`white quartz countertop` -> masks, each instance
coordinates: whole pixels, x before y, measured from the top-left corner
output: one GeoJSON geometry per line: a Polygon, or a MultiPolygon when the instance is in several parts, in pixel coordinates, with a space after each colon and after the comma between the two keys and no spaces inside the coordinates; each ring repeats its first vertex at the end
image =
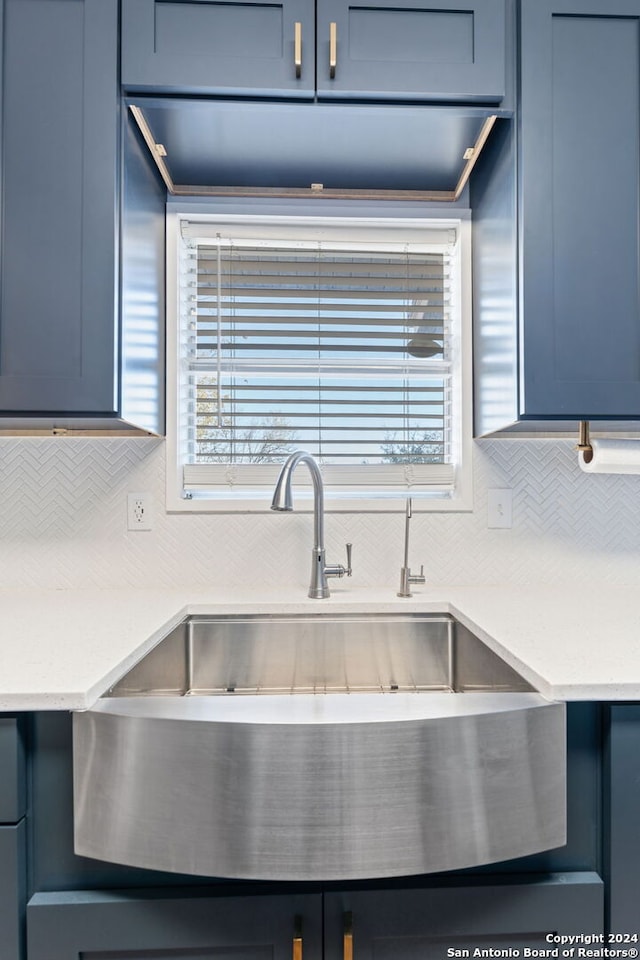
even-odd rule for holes
{"type": "Polygon", "coordinates": [[[561,587],[539,586],[451,586],[416,589],[412,599],[397,599],[393,585],[363,590],[341,582],[326,601],[309,600],[299,588],[273,593],[249,593],[184,588],[172,590],[0,590],[0,711],[86,709],[187,614],[250,614],[448,612],[460,620],[548,698],[568,700],[640,700],[640,604],[637,588],[594,585],[561,587]]]}

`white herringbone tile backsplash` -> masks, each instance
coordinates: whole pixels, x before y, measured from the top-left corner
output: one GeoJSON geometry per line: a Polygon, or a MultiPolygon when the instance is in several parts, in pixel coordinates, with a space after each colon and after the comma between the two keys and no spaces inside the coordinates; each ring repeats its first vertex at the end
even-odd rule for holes
{"type": "MultiPolygon", "coordinates": [[[[0,442],[0,583],[3,587],[26,586],[56,587],[197,584],[224,587],[250,583],[263,587],[298,584],[305,590],[312,530],[309,515],[168,515],[164,508],[164,442],[156,439],[2,438],[0,442]],[[129,491],[147,491],[153,496],[154,524],[152,532],[127,532],[126,503],[129,491]]],[[[640,582],[640,476],[590,476],[579,471],[573,440],[477,440],[474,450],[475,508],[472,513],[416,514],[412,522],[411,562],[415,569],[422,563],[431,583],[548,583],[604,580],[615,585],[640,582]],[[513,489],[513,528],[506,530],[487,529],[487,490],[494,486],[513,489]]],[[[340,561],[345,540],[354,543],[354,584],[396,586],[402,556],[404,517],[400,514],[329,514],[326,523],[328,558],[340,561]]]]}

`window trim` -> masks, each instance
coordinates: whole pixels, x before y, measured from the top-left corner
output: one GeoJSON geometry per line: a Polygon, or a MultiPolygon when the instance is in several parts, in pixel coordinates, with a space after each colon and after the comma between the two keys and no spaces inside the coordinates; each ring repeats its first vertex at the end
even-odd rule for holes
{"type": "MultiPolygon", "coordinates": [[[[320,217],[306,208],[299,213],[307,222],[317,220],[318,224],[329,221],[365,227],[372,224],[415,229],[422,223],[438,221],[438,229],[454,224],[460,234],[460,267],[461,349],[456,404],[461,412],[459,449],[462,462],[457,466],[455,488],[450,496],[435,495],[423,487],[404,489],[383,497],[326,494],[325,512],[346,513],[404,512],[407,496],[413,497],[413,510],[428,512],[460,512],[473,510],[472,449],[472,343],[471,312],[472,308],[471,227],[469,211],[456,209],[454,215],[437,210],[414,207],[409,216],[404,208],[400,214],[391,209],[387,215],[366,216],[326,213],[320,217]]],[[[290,208],[266,214],[258,211],[231,213],[228,207],[221,209],[207,205],[194,210],[190,204],[167,206],[167,401],[166,474],[166,506],[169,513],[269,513],[270,497],[263,492],[246,491],[245,496],[234,496],[232,489],[224,495],[208,498],[188,498],[183,495],[182,463],[179,454],[178,415],[179,320],[178,251],[181,220],[207,219],[218,215],[231,222],[292,220],[296,213],[290,208]]],[[[311,489],[304,471],[296,479],[296,509],[303,513],[312,511],[311,489]]]]}

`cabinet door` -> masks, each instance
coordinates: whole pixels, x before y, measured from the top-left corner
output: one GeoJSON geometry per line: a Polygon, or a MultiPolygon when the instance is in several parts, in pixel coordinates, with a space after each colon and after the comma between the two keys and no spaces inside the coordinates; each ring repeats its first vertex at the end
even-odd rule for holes
{"type": "Polygon", "coordinates": [[[203,960],[291,960],[292,956],[304,956],[304,960],[322,960],[321,895],[220,897],[202,896],[181,897],[159,892],[140,897],[130,893],[83,891],[77,892],[35,894],[27,906],[28,960],[79,960],[86,955],[104,960],[184,960],[193,956],[203,960]],[[294,950],[294,941],[301,937],[302,952],[294,950]]]}
{"type": "Polygon", "coordinates": [[[606,787],[608,794],[605,846],[607,864],[610,932],[623,934],[638,932],[638,918],[640,914],[640,706],[636,705],[617,705],[611,707],[607,753],[606,787]]]}
{"type": "Polygon", "coordinates": [[[505,876],[502,880],[457,887],[446,883],[437,888],[334,893],[325,897],[325,960],[339,960],[352,956],[365,960],[439,960],[445,957],[473,957],[475,949],[518,949],[522,957],[524,948],[550,948],[545,936],[551,931],[558,933],[603,932],[603,883],[595,873],[551,874],[543,878],[529,881],[515,875],[505,876]]]}
{"type": "Polygon", "coordinates": [[[26,876],[25,826],[23,821],[15,826],[0,827],[0,956],[5,960],[23,960],[24,939],[23,931],[26,876]]]}
{"type": "Polygon", "coordinates": [[[243,0],[122,0],[122,83],[126,90],[198,94],[208,93],[312,96],[315,85],[315,41],[313,0],[266,0],[258,4],[243,0]],[[296,50],[296,25],[299,32],[296,50]]]}
{"type": "Polygon", "coordinates": [[[3,716],[0,719],[0,823],[16,823],[24,816],[26,809],[25,782],[25,759],[21,725],[17,717],[3,716]]]}
{"type": "Polygon", "coordinates": [[[523,364],[521,390],[521,417],[610,418],[637,417],[640,412],[640,317],[639,284],[640,240],[638,230],[640,198],[640,89],[639,0],[526,0],[521,6],[521,217],[522,271],[521,308],[523,364]]]}
{"type": "Polygon", "coordinates": [[[117,142],[117,52],[118,0],[4,0],[2,279],[0,310],[0,413],[113,413],[116,409],[115,360],[116,356],[117,142]]]}
{"type": "Polygon", "coordinates": [[[379,99],[397,98],[442,101],[499,102],[505,95],[505,0],[447,0],[438,4],[425,0],[405,0],[400,4],[382,0],[361,4],[346,0],[317,0],[317,55],[318,95],[325,97],[363,97],[379,99]]]}

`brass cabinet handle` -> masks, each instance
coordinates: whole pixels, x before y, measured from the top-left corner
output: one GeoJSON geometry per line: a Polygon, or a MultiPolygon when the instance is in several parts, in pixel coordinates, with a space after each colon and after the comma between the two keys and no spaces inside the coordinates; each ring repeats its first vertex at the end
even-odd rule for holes
{"type": "Polygon", "coordinates": [[[294,917],[294,931],[292,945],[292,960],[303,960],[303,950],[302,927],[302,918],[299,914],[294,917]]]}
{"type": "Polygon", "coordinates": [[[302,22],[295,22],[294,27],[294,57],[295,73],[296,79],[300,79],[302,71],[302,22]]]}
{"type": "Polygon", "coordinates": [[[343,960],[353,960],[353,915],[351,911],[349,911],[344,914],[343,923],[343,960]]]}
{"type": "Polygon", "coordinates": [[[330,22],[330,37],[329,44],[330,48],[329,57],[329,71],[330,79],[335,79],[337,62],[337,22],[330,22]]]}

